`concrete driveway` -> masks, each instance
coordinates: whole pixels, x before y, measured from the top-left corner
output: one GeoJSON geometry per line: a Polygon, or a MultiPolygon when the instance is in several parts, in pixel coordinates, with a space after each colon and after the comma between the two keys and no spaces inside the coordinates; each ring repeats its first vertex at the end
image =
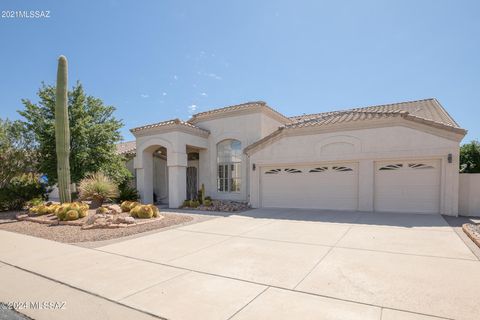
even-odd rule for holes
{"type": "MultiPolygon", "coordinates": [[[[478,319],[480,307],[478,292],[480,285],[480,262],[441,216],[404,214],[365,214],[353,212],[322,212],[310,210],[298,210],[258,209],[235,215],[218,218],[93,249],[87,249],[0,231],[0,260],[7,264],[0,269],[11,272],[23,270],[96,296],[131,312],[171,319],[408,319],[478,319]]],[[[11,277],[0,276],[0,282],[11,281],[11,277]]]]}

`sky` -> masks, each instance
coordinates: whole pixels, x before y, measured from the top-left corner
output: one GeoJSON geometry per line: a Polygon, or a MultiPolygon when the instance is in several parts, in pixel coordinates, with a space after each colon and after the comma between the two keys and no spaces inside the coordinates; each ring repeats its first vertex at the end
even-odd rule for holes
{"type": "Polygon", "coordinates": [[[115,116],[124,120],[122,133],[125,140],[134,140],[129,128],[174,118],[188,119],[193,113],[245,102],[261,100],[280,112],[288,116],[435,97],[468,133],[463,142],[480,138],[479,112],[480,90],[480,1],[428,0],[380,1],[302,1],[259,0],[225,1],[125,1],[119,0],[101,1],[46,1],[0,0],[2,15],[7,11],[36,10],[48,14],[49,18],[0,18],[0,118],[19,119],[18,110],[23,108],[21,98],[37,101],[36,93],[42,82],[55,84],[57,57],[64,54],[69,60],[69,86],[80,80],[88,94],[102,99],[105,103],[116,107],[115,116]]]}

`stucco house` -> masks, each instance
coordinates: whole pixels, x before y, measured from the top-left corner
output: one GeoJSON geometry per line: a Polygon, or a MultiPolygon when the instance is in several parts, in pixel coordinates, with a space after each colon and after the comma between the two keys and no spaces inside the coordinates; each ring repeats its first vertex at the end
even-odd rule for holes
{"type": "Polygon", "coordinates": [[[165,203],[174,208],[181,206],[185,199],[193,197],[203,183],[206,188],[206,194],[215,199],[226,199],[249,202],[252,207],[310,208],[359,211],[439,213],[449,215],[458,215],[459,161],[459,143],[466,134],[436,99],[421,100],[288,117],[276,111],[264,102],[250,102],[195,114],[187,122],[177,119],[160,122],[130,129],[137,140],[119,145],[119,152],[135,155],[129,164],[136,177],[136,185],[143,202],[149,203],[155,201],[165,203]]]}

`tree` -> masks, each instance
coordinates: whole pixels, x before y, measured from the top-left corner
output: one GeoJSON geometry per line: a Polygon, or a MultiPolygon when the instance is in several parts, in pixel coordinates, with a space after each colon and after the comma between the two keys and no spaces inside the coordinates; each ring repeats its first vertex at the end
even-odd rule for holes
{"type": "Polygon", "coordinates": [[[33,135],[27,131],[20,121],[13,121],[0,119],[0,188],[4,188],[11,182],[13,178],[17,177],[26,173],[33,173],[37,165],[36,161],[37,155],[33,135]]]}
{"type": "Polygon", "coordinates": [[[462,145],[460,149],[460,172],[465,173],[480,173],[480,141],[474,140],[469,143],[462,145]]]}
{"type": "MultiPolygon", "coordinates": [[[[113,114],[116,109],[112,106],[106,106],[101,99],[86,95],[81,84],[78,81],[68,94],[68,111],[70,127],[70,142],[71,146],[70,161],[71,178],[74,183],[80,182],[87,174],[101,171],[105,173],[117,183],[129,178],[130,174],[124,163],[125,159],[121,156],[116,154],[116,144],[121,140],[120,129],[123,125],[122,121],[116,119],[113,114]]],[[[38,149],[39,156],[38,161],[38,171],[47,175],[50,185],[57,183],[57,162],[55,146],[55,86],[43,84],[38,92],[39,102],[34,103],[27,99],[21,100],[25,108],[18,113],[25,118],[22,122],[26,129],[33,133],[38,149]]]]}

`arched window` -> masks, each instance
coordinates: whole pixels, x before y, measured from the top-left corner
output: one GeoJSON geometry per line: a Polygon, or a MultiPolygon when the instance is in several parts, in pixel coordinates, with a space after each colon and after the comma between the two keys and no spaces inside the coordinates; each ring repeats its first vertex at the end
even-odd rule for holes
{"type": "Polygon", "coordinates": [[[241,183],[241,141],[230,139],[222,141],[217,144],[217,190],[221,192],[239,192],[241,183]]]}

